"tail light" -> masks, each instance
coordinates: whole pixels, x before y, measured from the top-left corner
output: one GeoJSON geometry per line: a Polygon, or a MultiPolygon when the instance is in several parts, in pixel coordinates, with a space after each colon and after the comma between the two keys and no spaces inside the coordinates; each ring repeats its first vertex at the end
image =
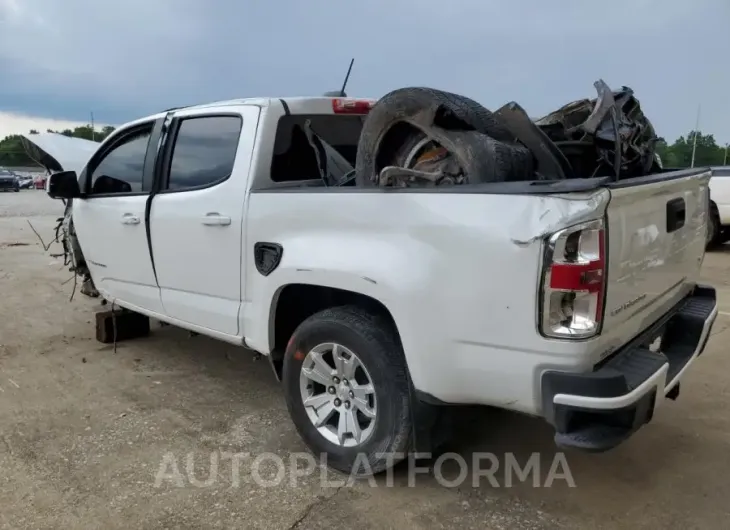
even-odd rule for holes
{"type": "Polygon", "coordinates": [[[555,233],[548,239],[543,269],[541,309],[539,318],[541,332],[544,336],[559,338],[587,338],[598,334],[601,330],[606,282],[606,254],[604,224],[603,220],[598,220],[571,227],[555,233]]]}
{"type": "Polygon", "coordinates": [[[368,100],[363,100],[339,98],[332,99],[332,106],[334,114],[355,114],[360,115],[367,114],[371,109],[373,105],[373,102],[368,100]]]}

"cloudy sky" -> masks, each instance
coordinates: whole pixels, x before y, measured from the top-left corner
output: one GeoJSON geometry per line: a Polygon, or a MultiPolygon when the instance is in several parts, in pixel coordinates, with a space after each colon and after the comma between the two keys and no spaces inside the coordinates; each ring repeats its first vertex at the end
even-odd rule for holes
{"type": "Polygon", "coordinates": [[[245,96],[317,95],[338,88],[351,56],[357,58],[347,93],[377,98],[392,88],[415,85],[430,86],[463,93],[494,109],[513,99],[521,103],[532,115],[542,115],[570,100],[594,96],[592,82],[602,76],[611,86],[631,85],[660,134],[671,140],[692,128],[701,103],[701,128],[730,143],[730,0],[451,0],[443,3],[432,0],[87,0],[0,0],[0,138],[10,132],[23,132],[31,122],[41,124],[44,119],[87,122],[92,110],[98,123],[116,124],[173,106],[245,96]]]}

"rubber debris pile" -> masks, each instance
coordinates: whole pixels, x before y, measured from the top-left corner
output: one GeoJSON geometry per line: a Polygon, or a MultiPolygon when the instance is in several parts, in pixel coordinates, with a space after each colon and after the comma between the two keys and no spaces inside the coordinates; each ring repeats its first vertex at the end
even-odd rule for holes
{"type": "Polygon", "coordinates": [[[352,183],[358,186],[406,187],[603,177],[619,180],[662,171],[655,153],[656,135],[653,126],[643,112],[632,90],[628,86],[613,91],[600,79],[594,85],[598,97],[569,103],[540,119],[534,121],[518,103],[510,102],[493,113],[468,97],[427,88],[404,88],[388,93],[372,107],[363,125],[352,183]]]}

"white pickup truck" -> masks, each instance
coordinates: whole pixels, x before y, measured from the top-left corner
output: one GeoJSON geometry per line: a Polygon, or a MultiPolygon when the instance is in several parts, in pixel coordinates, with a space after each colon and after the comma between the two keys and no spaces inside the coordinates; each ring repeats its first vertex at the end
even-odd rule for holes
{"type": "Polygon", "coordinates": [[[58,163],[46,187],[50,197],[72,199],[71,214],[77,240],[75,262],[85,264],[101,297],[128,310],[267,355],[282,383],[291,418],[310,450],[328,455],[328,465],[347,473],[357,464],[376,474],[413,451],[429,451],[447,403],[488,405],[542,417],[554,427],[557,445],[599,452],[615,447],[649,421],[659,403],[678,396],[681,377],[705,347],[717,314],[715,289],[697,284],[705,250],[710,172],[704,169],[669,172],[612,182],[596,178],[416,188],[328,186],[320,176],[321,159],[314,156],[305,131],[309,130],[354,165],[360,130],[373,101],[329,97],[231,100],[164,112],[120,126],[89,159],[68,145],[51,155],[58,163]]]}

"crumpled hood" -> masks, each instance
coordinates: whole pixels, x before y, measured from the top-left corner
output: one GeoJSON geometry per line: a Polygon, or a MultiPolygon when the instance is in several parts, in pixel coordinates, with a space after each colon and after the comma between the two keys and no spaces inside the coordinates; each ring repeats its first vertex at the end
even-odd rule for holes
{"type": "Polygon", "coordinates": [[[42,134],[22,135],[24,147],[29,156],[46,168],[49,172],[68,171],[76,171],[77,175],[81,173],[87,162],[99,147],[100,143],[78,138],[69,137],[55,133],[40,133],[42,134]]]}

